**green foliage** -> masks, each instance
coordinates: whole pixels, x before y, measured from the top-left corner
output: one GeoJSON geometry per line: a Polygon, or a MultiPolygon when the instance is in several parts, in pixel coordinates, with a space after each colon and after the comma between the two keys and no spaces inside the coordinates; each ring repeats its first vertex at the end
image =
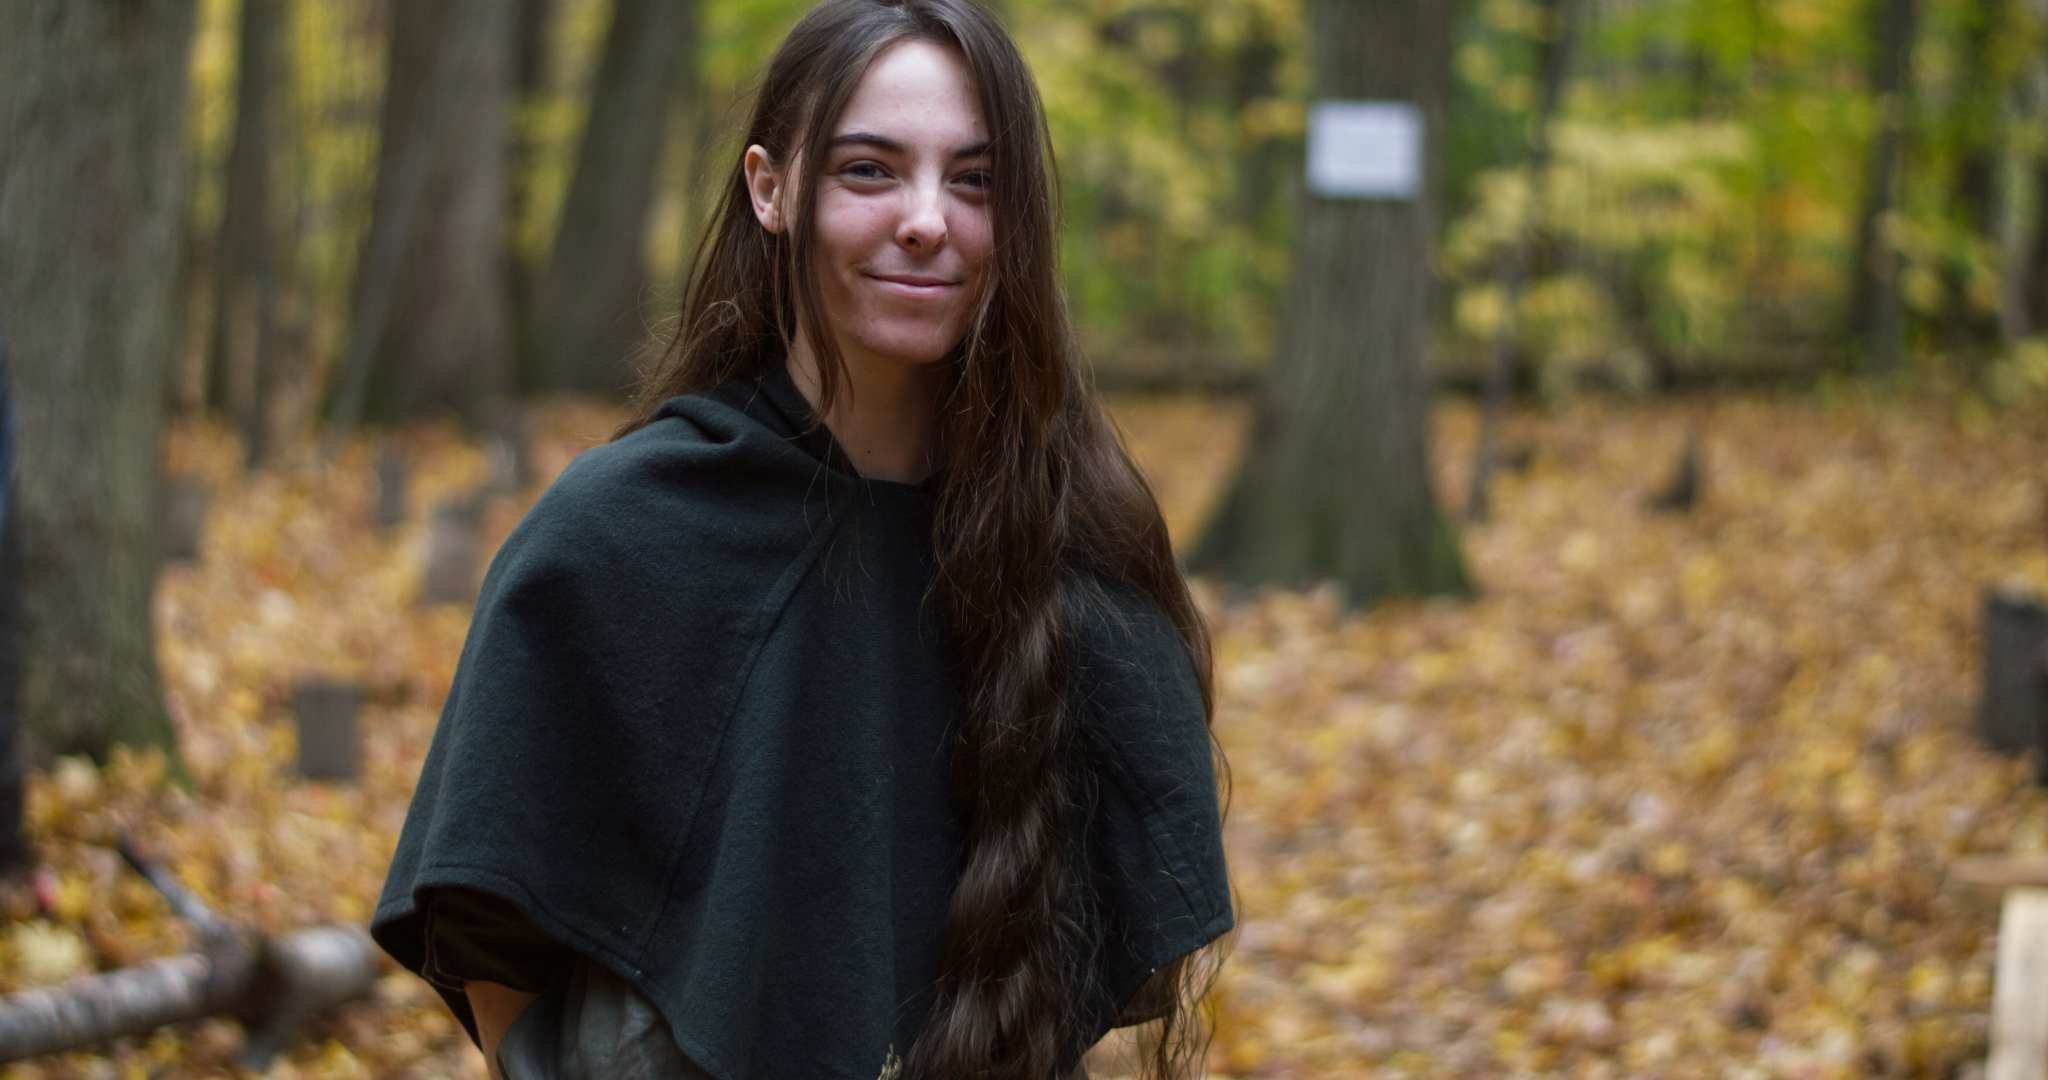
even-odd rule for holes
{"type": "Polygon", "coordinates": [[[1302,7],[1288,0],[1035,0],[1010,5],[1015,33],[1039,77],[1062,173],[1068,226],[1064,257],[1069,296],[1101,368],[1135,375],[1241,366],[1270,352],[1286,266],[1294,180],[1302,150],[1303,97],[1309,76],[1301,49],[1302,7]]]}
{"type": "MultiPolygon", "coordinates": [[[[1885,104],[1869,95],[1879,0],[1579,0],[1582,29],[1520,325],[1540,385],[1559,394],[1588,381],[1647,388],[1676,377],[1811,368],[1841,355],[1850,316],[1857,224],[1868,180],[1872,137],[1885,104]]],[[[1062,175],[1067,228],[1063,265],[1072,305],[1099,367],[1122,376],[1179,377],[1258,370],[1274,347],[1286,281],[1309,79],[1302,0],[1006,0],[1001,8],[1040,78],[1062,175]]],[[[1902,198],[1880,233],[1900,251],[1913,346],[1981,372],[2031,370],[1999,337],[1999,298],[2025,222],[2002,208],[2031,203],[2032,173],[2048,142],[2041,109],[2026,93],[2045,43],[2030,0],[1920,0],[1902,198]]],[[[358,244],[369,223],[388,22],[380,6],[344,0],[290,0],[278,172],[289,313],[304,329],[312,382],[340,348],[358,244]]],[[[1441,271],[1446,284],[1442,362],[1473,371],[1500,316],[1503,260],[1528,213],[1527,136],[1547,27],[1541,0],[1459,0],[1441,271]]],[[[674,279],[731,157],[757,70],[810,0],[702,0],[698,101],[678,122],[648,248],[657,282],[674,279]]],[[[544,80],[515,110],[521,169],[511,233],[517,258],[531,268],[546,258],[573,163],[612,5],[606,0],[557,0],[544,80]]],[[[217,220],[232,118],[237,0],[204,0],[193,65],[191,223],[201,270],[217,220]]]]}
{"type": "MultiPolygon", "coordinates": [[[[1550,196],[1539,213],[1536,275],[1522,303],[1522,344],[1543,388],[1558,393],[1589,379],[1638,388],[1676,377],[1811,369],[1841,359],[1850,326],[1857,224],[1869,183],[1872,141],[1883,109],[1903,108],[1907,135],[1902,198],[1878,231],[1902,255],[1902,284],[1915,349],[1977,366],[1994,355],[2006,255],[1997,236],[2003,200],[2023,198],[2010,174],[2040,153],[2039,118],[2014,111],[2014,90],[2039,60],[2040,34],[2024,0],[1921,0],[1914,44],[1912,83],[1903,103],[1880,102],[1869,93],[1879,0],[1673,0],[1627,4],[1582,0],[1582,38],[1560,131],[1550,196]]],[[[1445,238],[1444,267],[1453,295],[1448,340],[1454,363],[1475,364],[1500,317],[1502,257],[1525,217],[1530,186],[1518,159],[1477,171],[1445,238]]],[[[1457,69],[1468,100],[1527,117],[1535,96],[1524,56],[1542,26],[1534,0],[1485,0],[1468,26],[1457,69]]],[[[1484,111],[1467,106],[1460,122],[1484,111]]]]}

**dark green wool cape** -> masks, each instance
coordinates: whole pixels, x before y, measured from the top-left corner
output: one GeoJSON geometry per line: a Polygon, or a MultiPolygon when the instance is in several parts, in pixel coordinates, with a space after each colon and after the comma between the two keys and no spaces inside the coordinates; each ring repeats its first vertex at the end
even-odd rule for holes
{"type": "MultiPolygon", "coordinates": [[[[962,846],[951,768],[958,713],[945,632],[926,600],[932,576],[931,512],[919,487],[857,479],[835,461],[786,372],[668,401],[645,429],[581,455],[537,503],[494,559],[371,928],[397,961],[419,972],[426,948],[421,903],[436,886],[472,887],[516,903],[543,932],[626,978],[660,1010],[684,1053],[719,1080],[873,1080],[918,1037],[927,1011],[962,846]]],[[[1163,615],[1129,590],[1106,585],[1069,611],[1078,643],[1068,690],[1083,711],[1101,783],[1077,827],[1076,892],[1094,898],[1085,922],[1100,946],[1075,988],[1092,1042],[1154,969],[1211,941],[1231,925],[1209,740],[1190,658],[1163,615]]],[[[451,1008],[475,1032],[465,996],[444,989],[451,1008]]]]}

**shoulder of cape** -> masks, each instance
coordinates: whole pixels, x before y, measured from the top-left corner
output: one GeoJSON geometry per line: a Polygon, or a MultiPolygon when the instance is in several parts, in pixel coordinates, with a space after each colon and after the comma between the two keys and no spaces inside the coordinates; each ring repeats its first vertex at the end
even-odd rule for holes
{"type": "Polygon", "coordinates": [[[694,395],[667,401],[647,427],[578,455],[536,503],[506,543],[492,569],[492,578],[566,562],[586,576],[609,569],[664,578],[661,562],[682,553],[694,564],[716,553],[752,552],[743,562],[755,565],[763,555],[796,556],[835,516],[832,511],[850,488],[807,454],[741,412],[706,397],[694,395]]]}
{"type": "Polygon", "coordinates": [[[1208,725],[1192,657],[1177,628],[1156,603],[1136,589],[1119,582],[1092,579],[1076,589],[1069,611],[1075,651],[1072,660],[1073,684],[1097,737],[1124,751],[1168,743],[1187,748],[1206,745],[1208,725]]]}
{"type": "Polygon", "coordinates": [[[1120,1004],[1153,969],[1206,943],[1229,926],[1232,917],[1221,837],[1218,766],[1198,678],[1190,653],[1172,620],[1150,598],[1126,585],[1098,582],[1080,589],[1070,610],[1075,646],[1071,661],[1072,689],[1090,740],[1102,766],[1104,825],[1094,832],[1095,857],[1111,860],[1117,901],[1134,922],[1134,966],[1112,978],[1114,995],[1120,1004]],[[1115,825],[1135,819],[1138,829],[1115,825]]]}
{"type": "Polygon", "coordinates": [[[1157,667],[1161,676],[1193,678],[1192,660],[1181,634],[1158,604],[1133,586],[1117,581],[1088,575],[1071,594],[1069,622],[1078,650],[1078,660],[1089,669],[1106,666],[1121,669],[1157,667]]]}

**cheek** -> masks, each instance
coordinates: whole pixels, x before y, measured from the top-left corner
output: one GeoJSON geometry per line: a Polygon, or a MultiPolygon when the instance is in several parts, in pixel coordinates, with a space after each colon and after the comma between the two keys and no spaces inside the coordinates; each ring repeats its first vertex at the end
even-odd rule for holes
{"type": "Polygon", "coordinates": [[[862,200],[842,191],[822,191],[817,204],[816,241],[830,271],[843,271],[847,265],[872,257],[877,249],[891,243],[893,233],[886,209],[875,204],[876,200],[862,200]]]}
{"type": "Polygon", "coordinates": [[[954,233],[954,242],[971,272],[978,274],[983,272],[993,249],[993,226],[989,210],[985,207],[970,208],[955,222],[948,224],[954,233]]]}

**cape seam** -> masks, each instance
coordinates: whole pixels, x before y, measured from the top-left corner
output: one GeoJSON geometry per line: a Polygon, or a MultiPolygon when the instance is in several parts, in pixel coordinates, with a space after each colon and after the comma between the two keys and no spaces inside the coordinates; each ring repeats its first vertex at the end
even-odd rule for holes
{"type": "MultiPolygon", "coordinates": [[[[782,618],[802,579],[809,573],[846,517],[833,507],[834,520],[810,538],[801,552],[787,565],[767,597],[748,616],[755,625],[748,650],[738,669],[737,688],[725,715],[720,718],[717,738],[706,771],[707,778],[717,773],[726,753],[734,720],[747,698],[758,659],[782,618]]],[[[693,847],[707,792],[699,792],[689,813],[688,822],[663,875],[659,901],[632,945],[634,960],[643,961],[651,939],[674,899],[676,881],[687,861],[686,854],[693,847]]]]}

